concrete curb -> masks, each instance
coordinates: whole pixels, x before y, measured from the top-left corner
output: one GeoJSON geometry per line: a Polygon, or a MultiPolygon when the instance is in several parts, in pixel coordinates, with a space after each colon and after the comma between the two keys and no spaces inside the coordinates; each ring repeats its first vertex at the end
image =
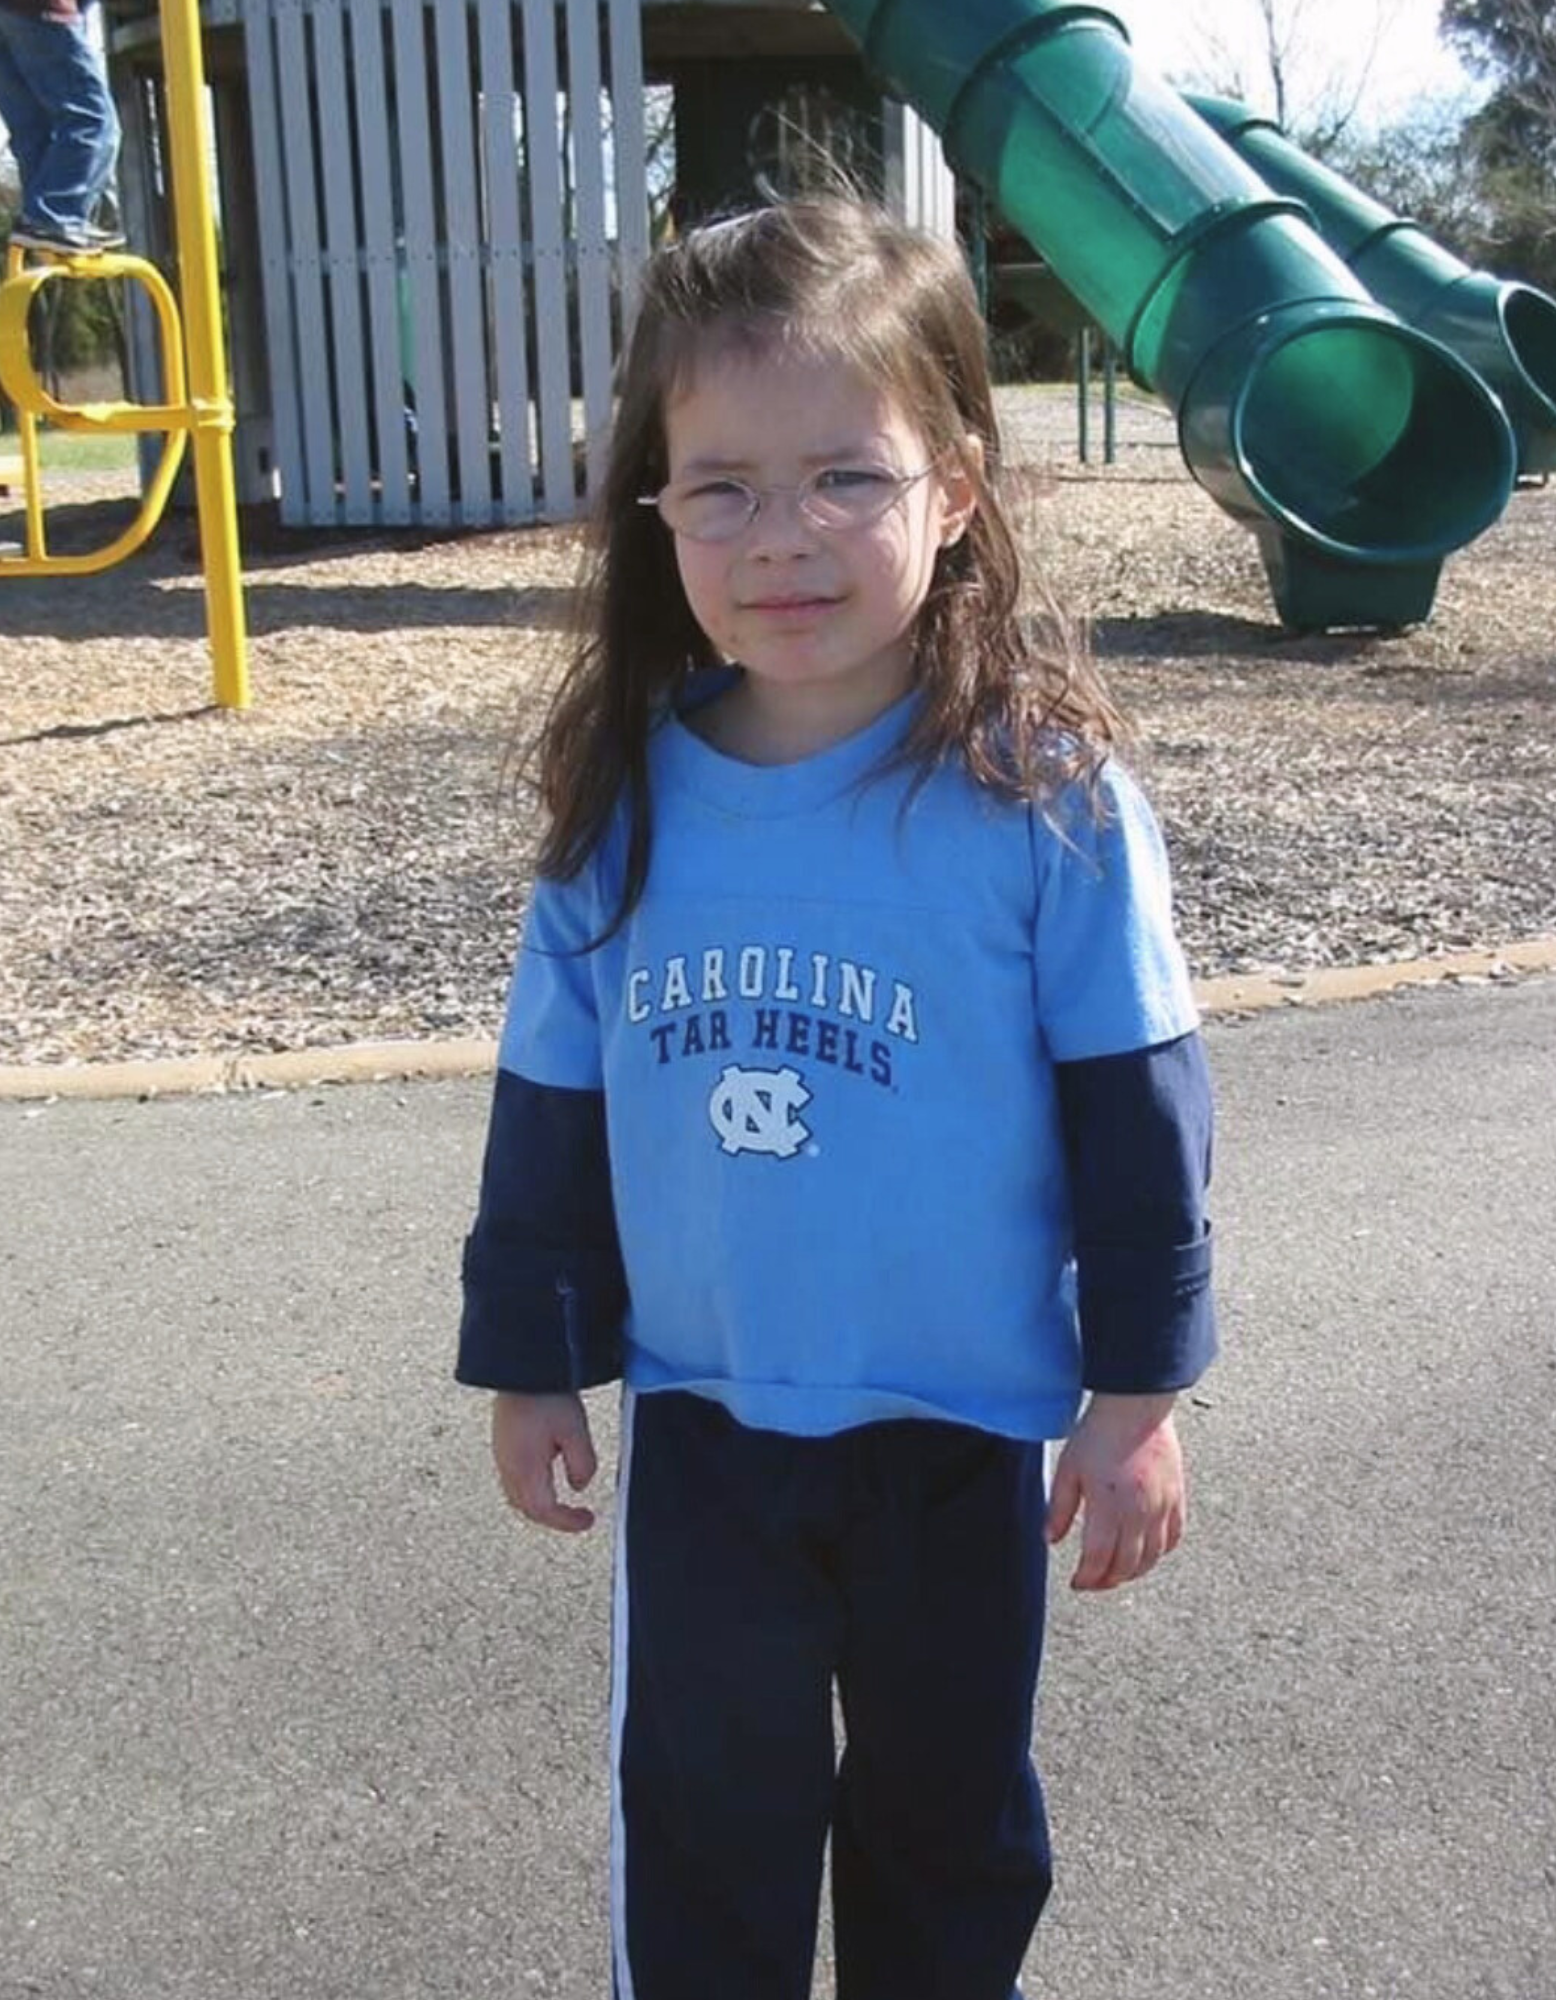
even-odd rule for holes
{"type": "Polygon", "coordinates": [[[1300,974],[1234,975],[1195,983],[1195,995],[1206,1016],[1235,1017],[1285,1006],[1324,1005],[1379,997],[1405,987],[1450,983],[1481,983],[1527,973],[1556,972],[1556,936],[1518,942],[1501,947],[1412,960],[1315,969],[1300,974]]]}
{"type": "Polygon", "coordinates": [[[463,1077],[490,1071],[495,1064],[496,1042],[482,1037],[439,1042],[385,1041],[264,1053],[68,1065],[0,1066],[0,1101],[69,1098],[110,1099],[306,1088],[318,1085],[463,1077]]]}
{"type": "MultiPolygon", "coordinates": [[[[0,1066],[0,1101],[103,1100],[307,1088],[328,1084],[447,1079],[488,1074],[495,1064],[496,1042],[482,1037],[437,1042],[386,1041],[258,1054],[84,1064],[0,1066]]],[[[1318,969],[1299,974],[1235,975],[1195,983],[1195,994],[1206,1017],[1241,1017],[1283,1007],[1326,1005],[1378,997],[1408,986],[1505,979],[1523,973],[1556,973],[1556,936],[1429,959],[1318,969]]]]}

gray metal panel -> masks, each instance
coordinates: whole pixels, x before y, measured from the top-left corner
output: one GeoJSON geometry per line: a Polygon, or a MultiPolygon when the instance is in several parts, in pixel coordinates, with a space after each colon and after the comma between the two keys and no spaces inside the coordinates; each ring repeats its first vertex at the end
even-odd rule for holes
{"type": "Polygon", "coordinates": [[[336,430],[342,488],[335,510],[347,523],[368,523],[374,519],[361,292],[361,262],[355,204],[355,170],[341,0],[317,0],[313,10],[316,85],[327,247],[324,259],[330,309],[336,430]]]}
{"type": "Polygon", "coordinates": [[[456,424],[459,498],[454,518],[465,526],[486,525],[493,519],[490,468],[490,399],[487,374],[480,219],[476,174],[469,8],[444,4],[435,8],[443,205],[442,221],[448,290],[451,378],[456,424]]]}
{"type": "Polygon", "coordinates": [[[921,166],[921,185],[924,191],[920,226],[949,241],[956,240],[955,197],[955,177],[946,159],[939,135],[930,124],[911,109],[905,115],[916,130],[921,166]]]}
{"type": "Polygon", "coordinates": [[[512,523],[530,519],[535,508],[530,443],[529,357],[526,329],[524,246],[520,208],[520,167],[516,125],[519,111],[510,0],[478,0],[478,26],[481,78],[481,133],[486,195],[486,239],[489,275],[490,331],[497,392],[502,520],[512,523]]]}
{"type": "Polygon", "coordinates": [[[955,240],[955,181],[935,130],[911,108],[892,98],[882,104],[886,160],[886,195],[888,206],[908,224],[948,240],[955,240]]]}
{"type": "Polygon", "coordinates": [[[433,199],[431,128],[426,83],[426,12],[421,0],[392,0],[394,39],[394,124],[404,202],[404,233],[414,349],[411,372],[415,392],[419,519],[426,524],[449,525],[451,520],[439,254],[440,235],[433,199]]]}
{"type": "Polygon", "coordinates": [[[354,91],[361,181],[364,252],[370,335],[370,369],[380,499],[376,517],[389,525],[408,525],[413,519],[406,427],[404,360],[401,349],[400,262],[395,230],[383,42],[384,12],[381,0],[349,0],[354,91]]]}
{"type": "Polygon", "coordinates": [[[326,356],[327,340],[312,123],[309,113],[309,59],[303,0],[273,0],[278,74],[288,85],[280,99],[290,276],[298,351],[301,361],[298,384],[302,427],[302,456],[305,473],[304,517],[311,524],[331,525],[336,522],[334,415],[326,356]]]}
{"type": "Polygon", "coordinates": [[[223,283],[230,335],[231,385],[235,416],[233,443],[236,496],[239,506],[273,503],[277,492],[271,394],[263,337],[263,274],[255,184],[252,123],[247,94],[238,81],[224,76],[211,90],[215,147],[219,173],[223,283]]]}
{"type": "Polygon", "coordinates": [[[264,314],[282,520],[291,526],[308,520],[298,350],[292,321],[285,190],[282,163],[284,144],[274,56],[272,0],[250,0],[245,12],[244,29],[252,122],[263,283],[264,314]]]}
{"type": "MultiPolygon", "coordinates": [[[[117,188],[123,227],[140,254],[154,258],[158,253],[155,217],[161,212],[150,173],[153,151],[148,128],[151,121],[145,92],[152,86],[133,72],[114,70],[114,94],[124,137],[117,175],[117,188]]],[[[160,402],[164,397],[159,326],[142,285],[126,285],[126,395],[143,403],[160,402]]],[[[150,433],[136,436],[137,460],[142,487],[151,479],[160,461],[165,439],[150,433]]]]}
{"type": "Polygon", "coordinates": [[[915,190],[913,184],[913,164],[910,154],[906,106],[897,100],[887,99],[882,103],[882,121],[884,156],[884,190],[886,206],[903,221],[911,221],[915,211],[915,190]]]}
{"type": "Polygon", "coordinates": [[[612,413],[611,270],[612,253],[606,226],[601,67],[596,0],[567,0],[568,87],[571,116],[577,311],[582,372],[588,485],[593,489],[602,475],[612,413]]]}
{"type": "Polygon", "coordinates": [[[542,511],[551,518],[570,518],[577,510],[571,446],[569,357],[566,274],[554,0],[523,0],[525,113],[524,128],[528,177],[537,356],[542,511]]]}

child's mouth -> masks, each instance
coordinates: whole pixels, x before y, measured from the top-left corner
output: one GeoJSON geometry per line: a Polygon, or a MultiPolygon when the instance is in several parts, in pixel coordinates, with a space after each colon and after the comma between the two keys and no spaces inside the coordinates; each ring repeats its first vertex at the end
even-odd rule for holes
{"type": "Polygon", "coordinates": [[[781,618],[813,614],[832,608],[838,600],[817,596],[770,598],[747,603],[745,610],[766,616],[781,618]]]}

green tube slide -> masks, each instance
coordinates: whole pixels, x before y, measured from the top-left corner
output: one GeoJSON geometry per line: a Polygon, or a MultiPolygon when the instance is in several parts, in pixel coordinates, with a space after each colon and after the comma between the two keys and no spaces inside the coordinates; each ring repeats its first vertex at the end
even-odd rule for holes
{"type": "Polygon", "coordinates": [[[1534,288],[1474,270],[1428,237],[1418,226],[1395,215],[1289,141],[1277,124],[1228,99],[1187,96],[1185,101],[1249,163],[1272,190],[1301,201],[1323,236],[1372,295],[1411,326],[1437,339],[1464,359],[1499,397],[1514,429],[1520,474],[1535,475],[1556,471],[1556,301],[1534,288]]]}
{"type": "Polygon", "coordinates": [[[954,168],[979,185],[1116,342],[1136,380],[1173,404],[1184,457],[1200,485],[1256,534],[1281,620],[1293,628],[1401,625],[1429,615],[1443,556],[1489,527],[1505,506],[1516,470],[1512,432],[1498,402],[1460,357],[1384,308],[1311,227],[1299,201],[1273,192],[1169,87],[1136,65],[1123,24],[1107,7],[1042,0],[830,0],[879,78],[937,129],[954,168]]]}

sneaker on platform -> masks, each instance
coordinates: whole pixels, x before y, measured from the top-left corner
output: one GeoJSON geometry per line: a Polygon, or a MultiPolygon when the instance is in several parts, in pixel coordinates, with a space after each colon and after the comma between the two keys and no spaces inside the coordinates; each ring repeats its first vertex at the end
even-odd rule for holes
{"type": "Polygon", "coordinates": [[[9,242],[17,246],[63,255],[86,255],[102,253],[122,247],[127,240],[121,232],[88,225],[76,231],[66,231],[19,221],[11,231],[9,242]]]}

